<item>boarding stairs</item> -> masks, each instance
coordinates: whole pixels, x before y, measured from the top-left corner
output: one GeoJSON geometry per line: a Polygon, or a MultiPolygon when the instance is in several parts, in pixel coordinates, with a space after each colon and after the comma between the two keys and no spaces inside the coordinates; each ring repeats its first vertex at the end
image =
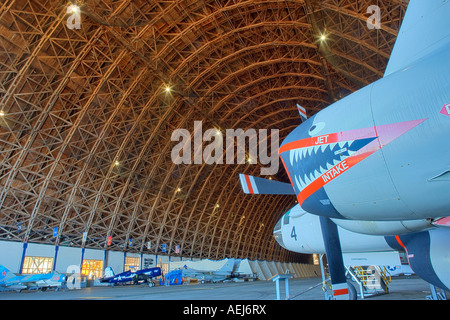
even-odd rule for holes
{"type": "Polygon", "coordinates": [[[359,285],[359,295],[361,299],[371,296],[390,293],[389,292],[388,284],[391,282],[391,277],[389,271],[383,266],[353,266],[345,268],[347,269],[346,275],[359,285]]]}

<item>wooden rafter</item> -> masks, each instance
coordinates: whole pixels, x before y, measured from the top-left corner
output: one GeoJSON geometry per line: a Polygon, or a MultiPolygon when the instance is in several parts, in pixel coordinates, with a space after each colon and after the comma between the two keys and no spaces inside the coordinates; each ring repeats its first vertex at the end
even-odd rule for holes
{"type": "MultiPolygon", "coordinates": [[[[246,196],[241,191],[237,173],[259,175],[259,166],[247,164],[198,164],[176,165],[171,160],[171,133],[180,127],[192,131],[194,121],[203,121],[203,129],[280,129],[280,140],[299,124],[296,103],[302,104],[311,116],[335,100],[382,76],[407,5],[406,1],[394,0],[378,1],[382,15],[381,30],[368,30],[365,24],[370,0],[289,1],[285,0],[171,1],[136,0],[128,1],[84,0],[81,4],[81,29],[68,29],[67,3],[42,0],[5,0],[0,5],[0,108],[4,114],[0,119],[0,239],[161,254],[161,244],[167,244],[169,253],[174,255],[175,245],[181,245],[182,255],[215,259],[230,257],[285,261],[301,261],[305,257],[285,251],[273,240],[272,229],[279,217],[296,202],[289,196],[246,196]],[[317,34],[324,29],[329,34],[326,44],[318,41],[317,34]],[[110,234],[113,243],[108,247],[105,239],[110,234]],[[89,233],[87,242],[82,241],[84,231],[89,233]],[[54,227],[58,227],[57,237],[52,236],[54,227]],[[147,249],[147,241],[152,241],[152,249],[147,249]]],[[[281,169],[274,179],[288,181],[281,169]]]]}

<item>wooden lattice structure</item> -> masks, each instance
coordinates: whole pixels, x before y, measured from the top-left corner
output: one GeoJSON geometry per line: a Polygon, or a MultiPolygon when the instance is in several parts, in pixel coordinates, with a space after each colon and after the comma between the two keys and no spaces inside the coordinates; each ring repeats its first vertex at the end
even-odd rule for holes
{"type": "MultiPolygon", "coordinates": [[[[292,1],[270,0],[194,0],[112,0],[2,0],[0,9],[0,239],[5,240],[152,253],[160,253],[162,244],[166,244],[168,254],[175,254],[175,246],[180,245],[181,255],[214,259],[229,257],[284,261],[298,261],[301,257],[281,248],[272,237],[273,227],[282,214],[296,202],[293,196],[245,195],[241,190],[237,173],[259,175],[260,166],[252,164],[174,164],[171,160],[171,133],[178,128],[193,130],[193,121],[203,121],[203,128],[280,129],[280,141],[301,122],[295,104],[303,105],[311,115],[344,96],[382,77],[408,2],[397,0],[298,0],[292,1]],[[380,7],[381,29],[368,29],[366,9],[372,4],[380,7]],[[73,4],[79,5],[81,18],[80,29],[70,29],[66,23],[72,13],[66,9],[73,4]],[[111,236],[111,245],[107,245],[107,236],[111,236]]],[[[279,173],[271,178],[287,182],[287,178],[281,165],[279,173]]]]}

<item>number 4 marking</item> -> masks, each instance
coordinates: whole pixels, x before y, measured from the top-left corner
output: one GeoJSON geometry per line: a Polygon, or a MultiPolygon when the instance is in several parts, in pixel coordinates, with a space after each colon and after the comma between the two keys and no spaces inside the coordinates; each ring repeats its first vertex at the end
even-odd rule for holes
{"type": "Polygon", "coordinates": [[[291,233],[291,238],[295,238],[296,242],[297,240],[297,236],[295,230],[295,226],[293,226],[291,233]]]}

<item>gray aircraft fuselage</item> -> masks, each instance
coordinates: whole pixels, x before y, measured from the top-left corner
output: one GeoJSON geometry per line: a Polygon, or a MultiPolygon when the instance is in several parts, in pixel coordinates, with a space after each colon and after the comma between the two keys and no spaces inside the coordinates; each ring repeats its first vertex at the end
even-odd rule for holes
{"type": "Polygon", "coordinates": [[[448,43],[431,54],[365,87],[322,110],[292,131],[280,147],[280,155],[301,207],[309,213],[341,219],[380,221],[415,220],[448,216],[450,211],[450,46],[448,43]]]}

